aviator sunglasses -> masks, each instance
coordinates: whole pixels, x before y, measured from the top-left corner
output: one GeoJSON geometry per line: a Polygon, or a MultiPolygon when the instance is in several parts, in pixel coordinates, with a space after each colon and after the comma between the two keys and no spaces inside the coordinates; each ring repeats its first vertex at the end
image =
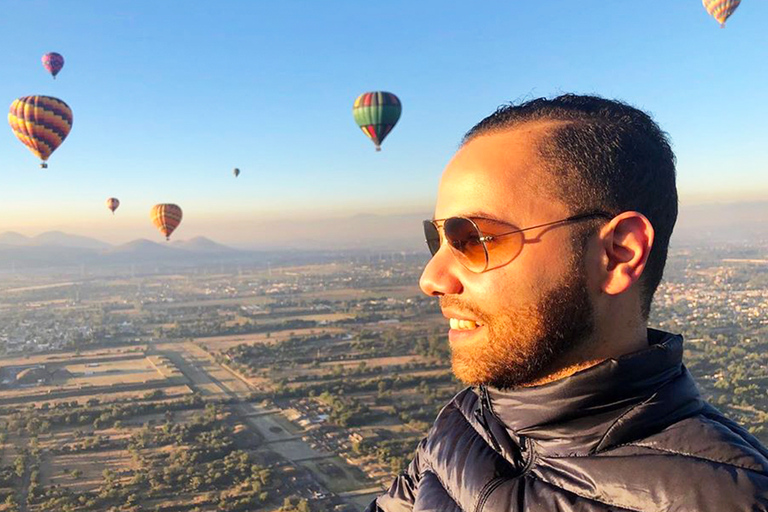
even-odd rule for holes
{"type": "Polygon", "coordinates": [[[423,224],[427,244],[432,257],[439,251],[444,237],[457,260],[466,268],[472,272],[479,273],[508,264],[518,256],[526,242],[525,232],[529,230],[601,217],[608,219],[614,217],[606,212],[597,211],[589,213],[579,214],[560,220],[521,229],[511,224],[496,220],[479,217],[454,217],[443,219],[425,220],[423,224]]]}

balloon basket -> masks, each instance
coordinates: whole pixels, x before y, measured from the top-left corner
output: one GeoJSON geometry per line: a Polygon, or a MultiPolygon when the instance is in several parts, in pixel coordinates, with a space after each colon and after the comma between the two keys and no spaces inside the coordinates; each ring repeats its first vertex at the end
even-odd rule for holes
{"type": "Polygon", "coordinates": [[[47,163],[43,162],[40,163],[40,168],[43,169],[47,169],[48,167],[47,163]]]}

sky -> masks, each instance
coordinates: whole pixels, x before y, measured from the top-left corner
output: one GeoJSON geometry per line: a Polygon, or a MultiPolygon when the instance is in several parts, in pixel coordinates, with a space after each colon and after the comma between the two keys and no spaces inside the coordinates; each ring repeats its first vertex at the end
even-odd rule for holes
{"type": "Polygon", "coordinates": [[[75,113],[72,131],[44,169],[8,128],[0,131],[0,230],[33,235],[50,230],[89,235],[117,244],[139,237],[161,240],[148,218],[154,203],[173,202],[184,208],[184,218],[174,237],[203,236],[246,247],[251,233],[274,221],[319,222],[363,214],[407,214],[432,211],[440,175],[466,130],[503,103],[571,92],[618,98],[650,112],[671,138],[678,161],[678,186],[683,204],[768,200],[768,102],[764,101],[768,72],[768,1],[744,0],[724,30],[706,13],[699,0],[594,1],[588,0],[494,1],[244,1],[69,1],[5,0],[0,4],[0,102],[41,93],[64,99],[75,113]],[[360,93],[376,90],[392,91],[403,101],[403,116],[378,153],[352,121],[352,102],[360,93]],[[50,50],[63,54],[67,63],[55,81],[44,71],[39,58],[50,50]],[[113,217],[103,202],[113,195],[123,202],[113,217]],[[235,166],[243,172],[236,180],[231,173],[235,166]]]}

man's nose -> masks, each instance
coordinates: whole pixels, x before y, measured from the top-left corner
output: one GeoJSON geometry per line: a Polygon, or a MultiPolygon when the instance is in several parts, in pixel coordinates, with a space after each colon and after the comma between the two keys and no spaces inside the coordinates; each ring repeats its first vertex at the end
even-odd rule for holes
{"type": "Polygon", "coordinates": [[[454,294],[460,294],[463,290],[463,286],[457,273],[459,270],[460,265],[447,246],[443,245],[427,264],[421,276],[419,283],[421,289],[427,296],[438,296],[454,294]]]}

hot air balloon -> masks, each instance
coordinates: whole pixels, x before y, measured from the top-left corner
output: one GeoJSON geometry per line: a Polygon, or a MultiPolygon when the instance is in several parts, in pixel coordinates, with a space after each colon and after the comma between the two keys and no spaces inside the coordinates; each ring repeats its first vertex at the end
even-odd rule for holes
{"type": "Polygon", "coordinates": [[[58,53],[54,52],[50,52],[42,55],[42,63],[45,68],[53,77],[55,79],[57,75],[63,67],[64,63],[64,57],[58,53]]]}
{"type": "Polygon", "coordinates": [[[43,169],[48,167],[46,161],[65,139],[70,132],[73,120],[73,114],[68,105],[61,100],[52,97],[36,95],[19,98],[12,103],[8,117],[9,123],[14,134],[23,143],[42,161],[40,165],[43,169]]]}
{"type": "Polygon", "coordinates": [[[719,22],[721,28],[724,28],[727,20],[735,11],[741,3],[741,0],[703,0],[703,5],[709,14],[719,22]]]}
{"type": "Polygon", "coordinates": [[[119,207],[120,203],[120,202],[117,198],[111,197],[106,200],[106,205],[108,209],[112,211],[113,215],[114,215],[115,210],[119,207]]]}
{"type": "Polygon", "coordinates": [[[150,215],[153,223],[164,236],[169,240],[170,236],[180,223],[182,219],[182,211],[180,207],[174,204],[157,204],[152,209],[150,215]]]}
{"type": "Polygon", "coordinates": [[[373,142],[377,151],[381,150],[381,144],[397,122],[401,114],[402,108],[400,100],[392,93],[380,91],[364,93],[355,100],[353,107],[353,114],[355,121],[362,130],[373,142]]]}
{"type": "Polygon", "coordinates": [[[234,168],[233,173],[233,174],[236,178],[240,175],[240,171],[239,168],[234,168]]]}

